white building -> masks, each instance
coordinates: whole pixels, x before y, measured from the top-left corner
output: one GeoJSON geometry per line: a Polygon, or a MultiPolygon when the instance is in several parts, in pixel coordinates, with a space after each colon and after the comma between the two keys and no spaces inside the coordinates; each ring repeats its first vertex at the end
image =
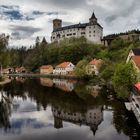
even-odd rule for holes
{"type": "Polygon", "coordinates": [[[74,70],[75,66],[76,65],[74,65],[70,62],[64,62],[60,64],[55,67],[55,70],[53,70],[53,74],[60,75],[64,75],[69,74],[74,70]]]}
{"type": "Polygon", "coordinates": [[[64,38],[77,37],[82,37],[82,36],[86,38],[87,40],[92,42],[94,43],[101,44],[101,40],[103,36],[103,28],[97,21],[97,19],[94,13],[93,13],[88,23],[82,23],[81,25],[81,23],[73,25],[62,27],[62,20],[58,19],[54,19],[53,22],[53,30],[51,38],[52,43],[53,42],[63,40],[64,38]]]}

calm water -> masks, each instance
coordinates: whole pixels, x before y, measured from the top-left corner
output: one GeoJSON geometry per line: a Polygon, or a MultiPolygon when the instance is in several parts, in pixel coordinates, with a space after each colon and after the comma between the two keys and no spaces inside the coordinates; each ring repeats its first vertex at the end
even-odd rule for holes
{"type": "Polygon", "coordinates": [[[120,101],[114,100],[108,98],[111,92],[106,87],[102,87],[92,84],[88,85],[80,82],[54,79],[52,80],[46,78],[36,79],[26,79],[18,78],[9,84],[8,84],[3,87],[0,87],[1,92],[0,95],[0,140],[131,140],[136,139],[140,140],[140,127],[137,122],[134,116],[126,111],[124,105],[120,101]]]}

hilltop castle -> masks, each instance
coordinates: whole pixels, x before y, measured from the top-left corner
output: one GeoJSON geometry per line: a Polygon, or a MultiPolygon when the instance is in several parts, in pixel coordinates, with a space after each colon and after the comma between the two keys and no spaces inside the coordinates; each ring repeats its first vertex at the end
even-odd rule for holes
{"type": "Polygon", "coordinates": [[[103,27],[99,24],[95,15],[94,12],[93,13],[88,23],[82,23],[81,25],[81,23],[73,25],[62,27],[62,20],[60,19],[54,19],[53,22],[53,30],[51,38],[51,42],[59,41],[65,39],[63,38],[78,37],[82,37],[82,36],[86,38],[87,40],[92,42],[94,43],[101,44],[101,40],[103,36],[103,27]]]}

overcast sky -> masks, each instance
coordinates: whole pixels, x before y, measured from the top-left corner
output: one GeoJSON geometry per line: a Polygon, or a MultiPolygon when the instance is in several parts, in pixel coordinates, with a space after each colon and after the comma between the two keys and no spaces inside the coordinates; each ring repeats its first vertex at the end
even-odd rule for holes
{"type": "Polygon", "coordinates": [[[55,18],[59,18],[63,20],[63,26],[69,25],[81,22],[88,22],[91,16],[93,11],[94,11],[99,23],[103,26],[104,30],[104,35],[108,35],[106,34],[121,32],[133,29],[140,29],[140,0],[0,0],[0,33],[6,33],[11,35],[10,45],[13,46],[17,45],[19,46],[24,45],[28,45],[34,44],[36,36],[40,36],[41,37],[45,36],[48,42],[50,42],[50,38],[52,30],[52,20],[55,18]]]}

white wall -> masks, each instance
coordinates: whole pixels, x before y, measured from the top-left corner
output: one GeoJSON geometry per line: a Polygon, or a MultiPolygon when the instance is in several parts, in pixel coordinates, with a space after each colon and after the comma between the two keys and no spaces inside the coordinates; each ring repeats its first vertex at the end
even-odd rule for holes
{"type": "Polygon", "coordinates": [[[103,30],[100,26],[96,25],[90,25],[92,26],[88,26],[85,28],[76,28],[64,30],[56,32],[53,32],[52,34],[52,42],[57,41],[63,40],[65,38],[75,37],[79,37],[84,36],[86,38],[88,39],[86,40],[99,44],[101,44],[101,39],[103,35],[103,30]],[[57,37],[58,34],[60,34],[60,38],[57,37]],[[53,38],[54,36],[55,38],[54,40],[53,38]],[[86,34],[83,34],[84,33],[86,34]],[[64,36],[66,37],[63,37],[64,36]]]}

